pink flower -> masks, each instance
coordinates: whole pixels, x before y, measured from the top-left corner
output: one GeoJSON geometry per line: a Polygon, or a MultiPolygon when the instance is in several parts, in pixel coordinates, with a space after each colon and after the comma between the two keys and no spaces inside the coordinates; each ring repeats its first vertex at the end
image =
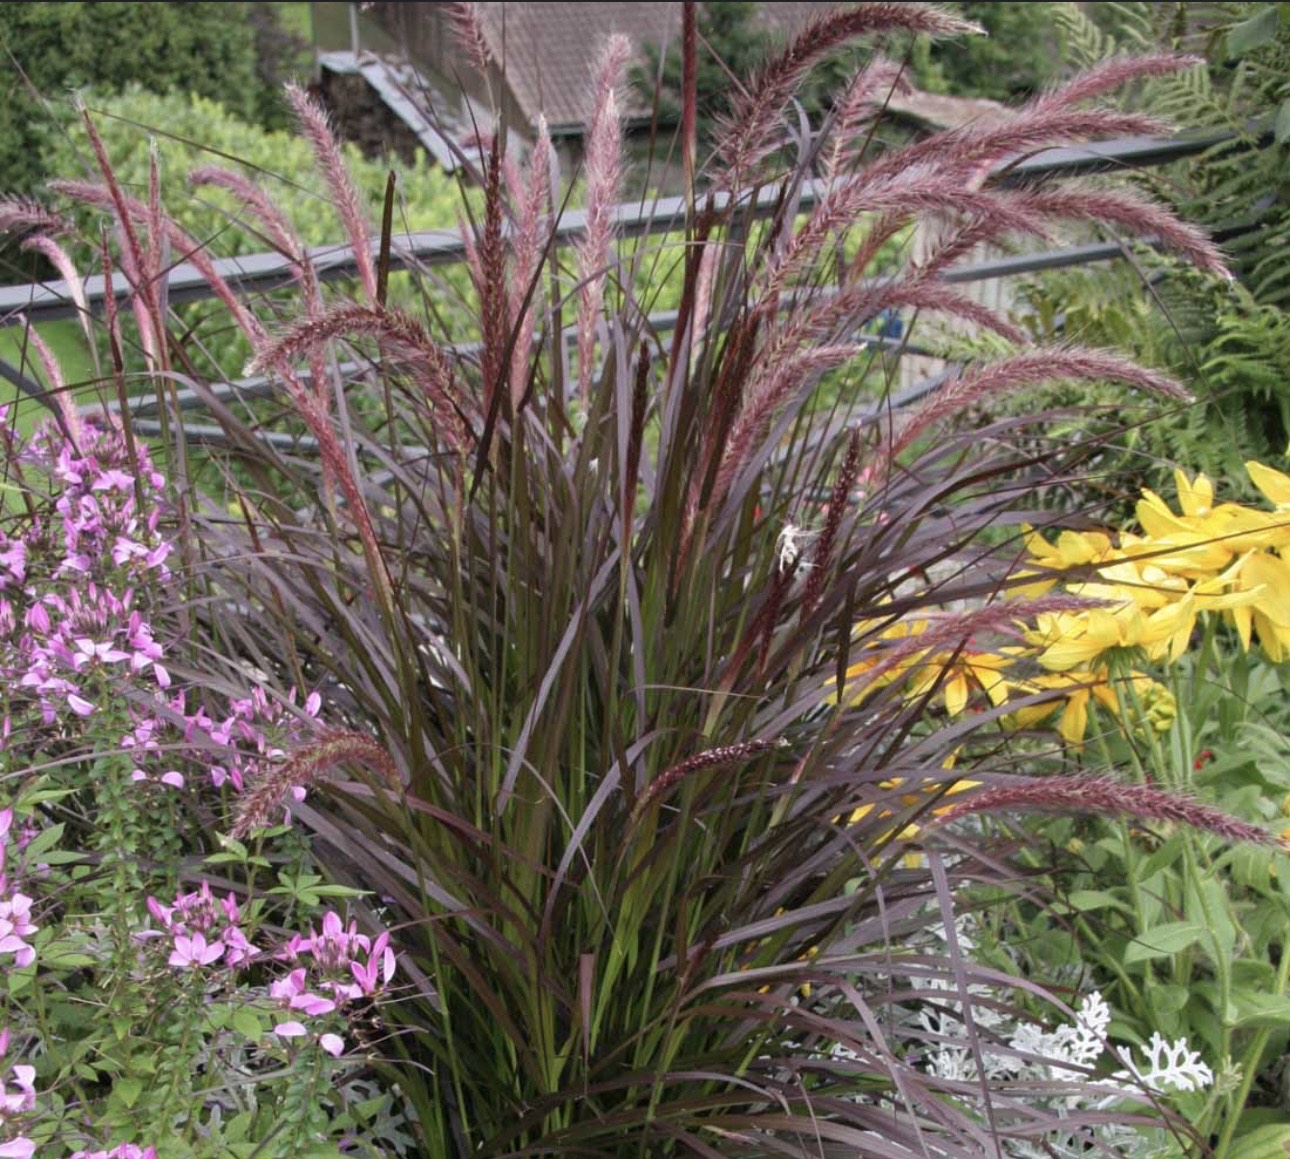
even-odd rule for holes
{"type": "Polygon", "coordinates": [[[334,1010],[336,1005],[334,1001],[309,992],[305,988],[305,970],[300,968],[292,971],[287,977],[271,984],[270,993],[273,998],[285,1004],[288,1009],[301,1010],[310,1016],[315,1016],[328,1013],[334,1010]]]}
{"type": "Polygon", "coordinates": [[[225,963],[231,967],[239,966],[259,955],[261,951],[249,941],[241,930],[234,926],[230,926],[223,932],[223,941],[225,949],[225,963]]]}
{"type": "Polygon", "coordinates": [[[0,900],[0,954],[11,953],[15,955],[15,964],[20,968],[31,964],[35,959],[35,950],[24,940],[36,932],[39,928],[31,922],[31,899],[23,894],[17,893],[7,900],[0,900]]]}
{"type": "Polygon", "coordinates": [[[219,959],[223,955],[225,947],[219,939],[209,946],[201,933],[196,933],[190,937],[181,934],[175,937],[173,950],[168,959],[168,964],[177,968],[185,968],[191,966],[205,966],[219,959]]]}
{"type": "Polygon", "coordinates": [[[21,1136],[4,1143],[0,1143],[0,1159],[30,1159],[35,1154],[36,1144],[32,1140],[21,1136]]]}
{"type": "Polygon", "coordinates": [[[95,706],[78,695],[73,693],[68,695],[67,702],[70,708],[79,716],[86,717],[92,714],[96,711],[95,706]]]}
{"type": "Polygon", "coordinates": [[[319,1043],[323,1050],[334,1057],[339,1057],[345,1051],[343,1039],[337,1035],[329,1033],[325,1033],[319,1037],[319,1043]]]}
{"type": "Polygon", "coordinates": [[[354,960],[350,964],[350,971],[356,982],[358,993],[348,993],[346,997],[370,996],[379,988],[389,983],[395,971],[396,961],[394,952],[388,945],[389,937],[388,933],[382,933],[373,945],[368,960],[364,965],[354,960]]]}
{"type": "Polygon", "coordinates": [[[36,1097],[34,1087],[35,1067],[28,1065],[16,1065],[11,1068],[12,1079],[18,1088],[17,1092],[10,1093],[7,1082],[0,1083],[0,1116],[17,1114],[34,1109],[36,1097]]]}
{"type": "Polygon", "coordinates": [[[276,1025],[273,1031],[274,1034],[284,1038],[292,1038],[305,1036],[309,1033],[302,1023],[295,1021],[290,1021],[276,1025]]]}

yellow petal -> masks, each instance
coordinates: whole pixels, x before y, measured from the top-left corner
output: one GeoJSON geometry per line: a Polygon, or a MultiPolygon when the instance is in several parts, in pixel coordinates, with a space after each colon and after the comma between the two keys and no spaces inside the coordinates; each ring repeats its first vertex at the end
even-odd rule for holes
{"type": "Polygon", "coordinates": [[[1290,477],[1282,473],[1255,461],[1246,461],[1245,466],[1252,481],[1268,500],[1279,508],[1290,507],[1290,477]]]}
{"type": "Polygon", "coordinates": [[[1088,691],[1075,691],[1070,696],[1058,726],[1060,735],[1071,744],[1080,745],[1086,733],[1088,718],[1087,707],[1089,695],[1088,691]]]}

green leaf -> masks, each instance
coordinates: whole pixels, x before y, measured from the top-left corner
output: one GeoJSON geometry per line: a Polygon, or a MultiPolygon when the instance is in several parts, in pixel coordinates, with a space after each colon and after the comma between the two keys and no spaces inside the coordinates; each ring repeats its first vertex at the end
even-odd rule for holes
{"type": "Polygon", "coordinates": [[[143,1080],[135,1077],[125,1077],[114,1080],[112,1091],[112,1099],[131,1109],[137,1102],[143,1091],[144,1085],[143,1080]]]}
{"type": "Polygon", "coordinates": [[[1109,907],[1125,910],[1129,908],[1121,898],[1110,890],[1074,890],[1065,898],[1072,909],[1081,912],[1086,912],[1109,907]]]}
{"type": "Polygon", "coordinates": [[[259,1014],[249,1008],[240,1008],[232,1014],[231,1022],[232,1028],[249,1040],[257,1040],[264,1031],[264,1022],[259,1014]]]}
{"type": "Polygon", "coordinates": [[[1149,999],[1153,1013],[1158,1016],[1178,1013],[1185,1007],[1191,995],[1188,987],[1177,985],[1159,985],[1151,988],[1149,992],[1149,999]]]}
{"type": "Polygon", "coordinates": [[[71,949],[64,949],[52,945],[40,954],[40,965],[50,969],[76,969],[95,965],[97,960],[93,956],[71,949]]]}
{"type": "Polygon", "coordinates": [[[1290,141],[1290,99],[1286,99],[1280,106],[1274,122],[1274,136],[1277,144],[1284,144],[1290,141]]]}
{"type": "Polygon", "coordinates": [[[246,1111],[233,1116],[225,1125],[223,1129],[223,1141],[227,1144],[234,1144],[246,1141],[253,1122],[252,1112],[246,1111]]]}
{"type": "Polygon", "coordinates": [[[1126,964],[1175,954],[1197,943],[1207,932],[1204,927],[1189,922],[1174,922],[1160,925],[1146,931],[1126,947],[1124,958],[1126,964]]]}
{"type": "Polygon", "coordinates": [[[1260,1127],[1238,1136],[1227,1150],[1227,1159],[1283,1159],[1290,1151],[1290,1123],[1275,1123],[1260,1127]]]}
{"type": "Polygon", "coordinates": [[[1253,16],[1235,25],[1229,30],[1227,38],[1227,47],[1229,55],[1238,58],[1273,42],[1277,35],[1279,18],[1276,6],[1269,4],[1253,16]]]}
{"type": "Polygon", "coordinates": [[[125,1017],[114,1017],[112,1020],[112,1028],[115,1036],[118,1041],[124,1041],[129,1035],[134,1024],[132,1019],[125,1017]]]}
{"type": "Polygon", "coordinates": [[[1277,996],[1245,991],[1235,995],[1232,1004],[1232,1022],[1234,1027],[1243,1029],[1256,1028],[1290,1029],[1290,996],[1277,996]]]}
{"type": "Polygon", "coordinates": [[[46,860],[41,855],[54,847],[60,841],[66,826],[60,823],[41,830],[25,848],[24,857],[28,863],[46,860]]]}

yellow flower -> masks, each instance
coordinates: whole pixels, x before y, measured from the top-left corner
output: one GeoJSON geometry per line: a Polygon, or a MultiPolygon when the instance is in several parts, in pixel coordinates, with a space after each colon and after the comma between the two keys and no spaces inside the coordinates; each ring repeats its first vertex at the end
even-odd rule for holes
{"type": "MultiPolygon", "coordinates": [[[[1058,724],[1058,733],[1069,743],[1077,747],[1082,745],[1088,726],[1090,703],[1095,701],[1120,720],[1120,700],[1106,673],[1084,670],[1043,674],[1018,687],[1018,691],[1029,693],[1051,691],[1063,693],[1063,697],[1017,708],[1009,717],[1017,728],[1032,728],[1046,719],[1060,708],[1062,712],[1058,724]]],[[[1156,732],[1166,732],[1171,726],[1176,712],[1173,697],[1167,688],[1143,673],[1134,671],[1128,678],[1128,684],[1145,710],[1148,722],[1156,732]]]]}
{"type": "Polygon", "coordinates": [[[1051,545],[1028,525],[1023,525],[1022,530],[1026,547],[1031,557],[1029,562],[1036,565],[1039,570],[1025,568],[1017,573],[1020,578],[1033,575],[1045,576],[1035,582],[1009,588],[1010,594],[1026,598],[1034,598],[1044,594],[1058,581],[1056,576],[1043,573],[1062,571],[1116,559],[1120,557],[1113,547],[1110,537],[1102,532],[1061,531],[1056,543],[1051,545]]]}
{"type": "Polygon", "coordinates": [[[1026,641],[1041,649],[1038,659],[1041,666],[1050,671],[1059,672],[1092,667],[1114,650],[1150,647],[1158,641],[1164,629],[1162,625],[1153,626],[1150,619],[1136,604],[1129,601],[1114,609],[1094,608],[1079,612],[1046,613],[1037,617],[1035,628],[1024,633],[1026,641]]]}
{"type": "Polygon", "coordinates": [[[1267,499],[1280,511],[1290,509],[1290,477],[1255,461],[1247,461],[1245,465],[1251,480],[1267,499]]]}
{"type": "MultiPolygon", "coordinates": [[[[1229,503],[1212,506],[1212,485],[1202,474],[1191,483],[1180,470],[1176,473],[1182,514],[1176,516],[1161,498],[1147,489],[1137,507],[1138,520],[1157,551],[1153,557],[1158,564],[1171,570],[1190,570],[1194,573],[1212,572],[1225,567],[1235,555],[1259,548],[1278,548],[1290,545],[1290,521],[1276,515],[1229,503]]],[[[1280,493],[1278,483],[1286,478],[1267,468],[1262,468],[1263,475],[1250,474],[1259,486],[1259,477],[1276,493],[1280,493]]]]}
{"type": "Polygon", "coordinates": [[[930,691],[944,675],[941,687],[947,711],[952,716],[958,716],[965,710],[972,688],[980,688],[996,708],[1008,701],[1009,685],[1003,671],[1012,664],[1011,658],[995,653],[940,653],[925,660],[911,679],[908,693],[909,699],[916,699],[930,691]]]}
{"type": "Polygon", "coordinates": [[[1239,568],[1234,568],[1236,589],[1251,596],[1248,600],[1231,608],[1230,613],[1245,649],[1249,649],[1252,628],[1257,632],[1260,645],[1268,658],[1277,663],[1290,658],[1290,562],[1266,552],[1253,552],[1241,559],[1239,568]]]}

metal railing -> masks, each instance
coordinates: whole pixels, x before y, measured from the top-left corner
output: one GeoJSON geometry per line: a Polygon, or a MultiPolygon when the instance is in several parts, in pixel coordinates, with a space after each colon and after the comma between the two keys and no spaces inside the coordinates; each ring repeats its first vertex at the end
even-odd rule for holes
{"type": "MultiPolygon", "coordinates": [[[[997,165],[996,180],[1010,186],[1054,176],[1137,170],[1195,156],[1233,138],[1228,132],[1163,138],[1137,137],[1046,150],[997,165]]],[[[1125,248],[1117,243],[1098,243],[961,265],[945,271],[944,280],[959,284],[989,281],[1118,259],[1125,248]]],[[[76,316],[79,311],[65,281],[55,280],[0,288],[0,325],[34,324],[76,316]]],[[[237,294],[251,295],[289,287],[297,281],[286,258],[276,252],[214,260],[215,268],[237,294]]],[[[389,260],[392,269],[452,265],[465,261],[466,249],[458,231],[437,230],[394,235],[389,260]]],[[[685,216],[685,199],[674,197],[616,207],[617,230],[620,237],[634,238],[681,229],[685,216]]],[[[178,261],[165,273],[167,301],[172,305],[207,300],[214,295],[204,276],[190,262],[178,261]]],[[[309,254],[321,281],[355,277],[358,268],[353,249],[348,244],[310,248],[309,254]]],[[[210,387],[218,399],[253,399],[269,392],[268,379],[251,378],[210,387]]],[[[555,229],[555,244],[565,246],[577,240],[586,229],[583,211],[567,211],[555,229]]],[[[0,376],[25,393],[46,402],[44,389],[18,368],[0,359],[0,376]]],[[[143,396],[131,401],[131,413],[139,418],[141,433],[155,433],[156,396],[143,396]]],[[[83,279],[84,296],[92,312],[102,311],[105,295],[104,278],[96,274],[83,279]]],[[[770,215],[778,203],[778,189],[764,189],[752,211],[756,215],[770,215]]],[[[809,209],[818,199],[824,186],[810,181],[802,189],[800,208],[809,209]]],[[[201,441],[215,439],[218,429],[185,424],[185,436],[201,441]]],[[[182,410],[200,408],[203,400],[193,391],[181,391],[177,399],[182,410]]],[[[112,289],[119,306],[126,306],[133,291],[123,280],[115,280],[112,289]]],[[[666,332],[674,318],[665,313],[650,317],[651,326],[666,332]]],[[[931,380],[904,393],[918,398],[937,383],[931,380]]],[[[889,340],[861,336],[860,341],[891,347],[889,340]]],[[[895,343],[902,353],[920,353],[905,343],[895,343]]],[[[729,203],[719,194],[718,209],[729,203]]]]}

